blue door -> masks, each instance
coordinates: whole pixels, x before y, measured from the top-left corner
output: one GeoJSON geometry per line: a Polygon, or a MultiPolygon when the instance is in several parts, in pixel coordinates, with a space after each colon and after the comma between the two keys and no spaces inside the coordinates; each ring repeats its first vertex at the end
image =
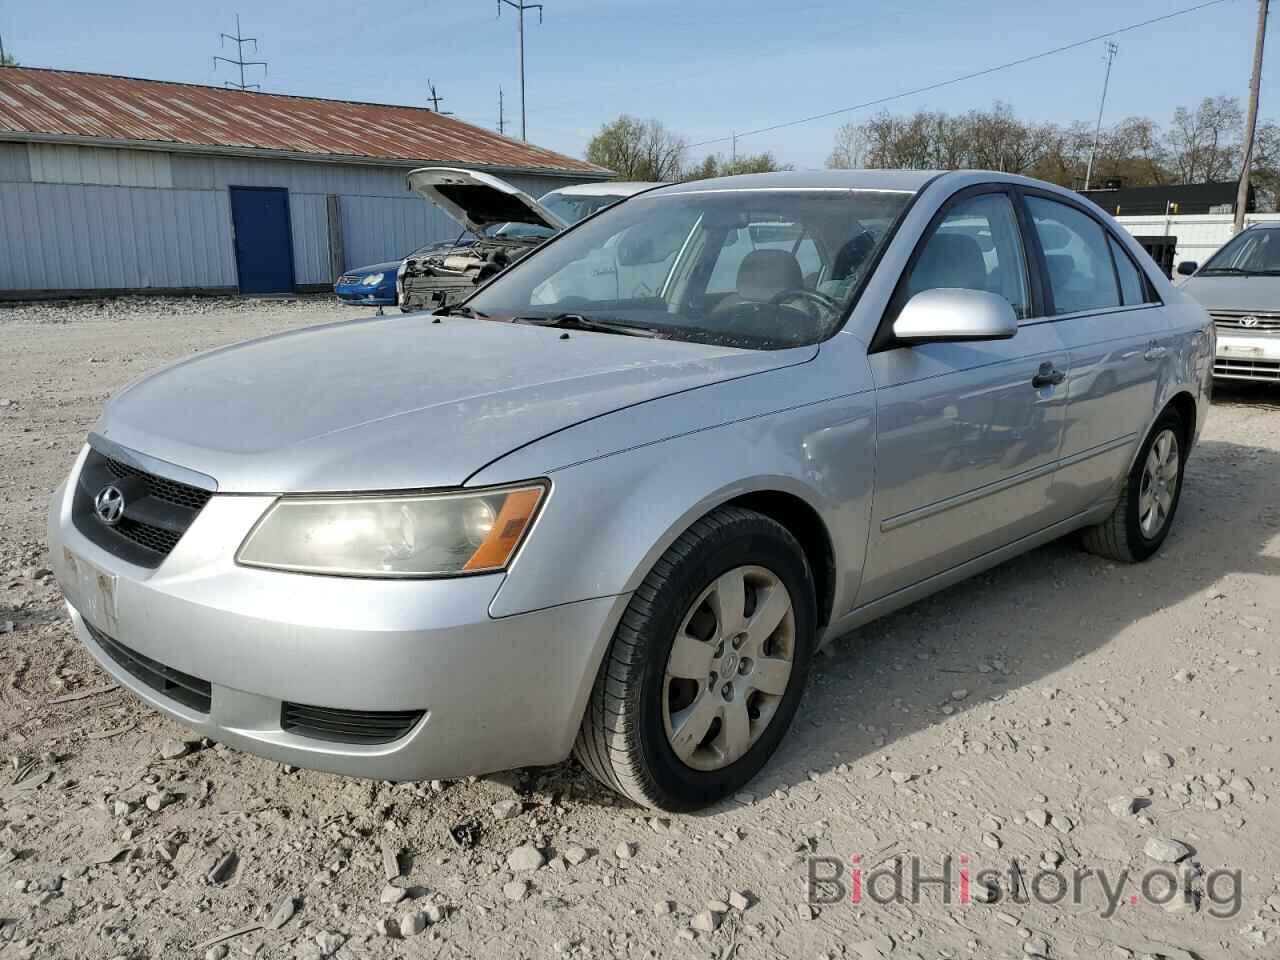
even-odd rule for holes
{"type": "Polygon", "coordinates": [[[239,290],[245,294],[290,293],[295,289],[287,188],[232,187],[230,194],[239,290]]]}

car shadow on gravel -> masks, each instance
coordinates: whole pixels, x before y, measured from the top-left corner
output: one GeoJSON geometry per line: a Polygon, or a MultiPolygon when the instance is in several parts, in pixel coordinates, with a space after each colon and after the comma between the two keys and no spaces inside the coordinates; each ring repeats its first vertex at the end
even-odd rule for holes
{"type": "MultiPolygon", "coordinates": [[[[756,798],[809,782],[813,777],[873,755],[896,755],[897,742],[937,723],[954,723],[956,738],[966,738],[966,712],[987,709],[1019,688],[1045,684],[1046,678],[1099,649],[1135,623],[1198,594],[1208,603],[1231,603],[1217,589],[1224,576],[1235,574],[1280,575],[1280,553],[1267,555],[1268,541],[1280,536],[1280,503],[1273,495],[1280,470],[1280,450],[1250,447],[1224,441],[1202,441],[1192,453],[1174,527],[1160,553],[1141,565],[1118,564],[1082,551],[1075,535],[1035,550],[837,639],[814,661],[806,694],[792,728],[773,759],[743,791],[756,798]]],[[[567,764],[541,771],[543,783],[556,780],[580,798],[601,798],[601,790],[579,766],[567,764]]],[[[729,800],[701,812],[712,817],[736,806],[729,800]]],[[[1048,729],[1036,738],[1052,745],[1054,734],[1048,729]]]]}

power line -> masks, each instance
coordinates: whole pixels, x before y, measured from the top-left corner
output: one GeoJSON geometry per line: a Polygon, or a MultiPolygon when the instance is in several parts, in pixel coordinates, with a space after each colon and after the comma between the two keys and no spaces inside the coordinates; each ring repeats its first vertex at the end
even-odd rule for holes
{"type": "Polygon", "coordinates": [[[880,105],[935,90],[969,80],[985,76],[1074,49],[1127,32],[1224,3],[1229,0],[1207,0],[1196,5],[1095,35],[995,66],[975,71],[941,81],[854,105],[779,123],[729,136],[714,138],[690,144],[689,149],[712,144],[727,142],[735,137],[739,139],[828,118],[880,105]]]}
{"type": "Polygon", "coordinates": [[[542,3],[529,3],[525,0],[497,0],[498,17],[501,16],[502,5],[506,4],[516,10],[518,15],[520,80],[521,94],[521,139],[527,141],[525,95],[524,21],[524,14],[526,10],[538,9],[539,24],[542,23],[543,7],[542,3]]]}
{"type": "Polygon", "coordinates": [[[1084,190],[1089,189],[1099,141],[1103,115],[1113,61],[1119,46],[1113,41],[1106,41],[1106,68],[1092,146],[1087,166],[1084,190]]]}
{"type": "Polygon", "coordinates": [[[244,91],[251,89],[260,89],[260,84],[247,84],[245,80],[245,66],[262,66],[264,70],[264,77],[267,71],[267,61],[245,61],[244,56],[244,45],[249,42],[253,47],[253,53],[257,54],[256,38],[241,36],[240,15],[236,14],[236,35],[232,36],[224,33],[220,34],[220,45],[229,39],[237,44],[237,59],[229,59],[218,55],[213,58],[215,72],[219,61],[238,67],[239,71],[239,81],[224,81],[224,85],[244,91]]]}

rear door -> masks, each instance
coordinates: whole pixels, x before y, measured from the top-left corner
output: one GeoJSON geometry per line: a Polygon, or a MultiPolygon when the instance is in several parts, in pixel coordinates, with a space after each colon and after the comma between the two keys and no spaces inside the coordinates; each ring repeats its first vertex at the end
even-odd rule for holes
{"type": "Polygon", "coordinates": [[[1046,277],[1046,311],[1052,315],[1072,358],[1060,465],[1051,494],[1070,514],[1082,511],[1110,494],[1123,474],[1153,417],[1171,334],[1158,297],[1128,249],[1087,207],[1052,194],[1025,191],[1025,203],[1046,277]]]}
{"type": "Polygon", "coordinates": [[[1023,237],[1026,229],[1014,194],[1003,184],[962,190],[942,208],[909,261],[868,359],[876,382],[878,433],[877,472],[871,538],[859,604],[878,599],[1040,530],[1060,518],[1049,493],[1066,415],[1065,388],[1052,382],[1069,371],[1069,355],[1055,324],[1043,316],[1039,272],[1031,269],[1023,237]],[[1006,341],[938,343],[904,346],[883,337],[906,300],[916,293],[936,287],[987,290],[1009,299],[1020,321],[1017,335],[1006,341]]]}

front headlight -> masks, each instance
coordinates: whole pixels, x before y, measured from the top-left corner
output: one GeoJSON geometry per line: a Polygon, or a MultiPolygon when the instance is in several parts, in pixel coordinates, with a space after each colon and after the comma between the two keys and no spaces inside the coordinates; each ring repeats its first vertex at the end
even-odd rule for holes
{"type": "Polygon", "coordinates": [[[370,286],[376,286],[381,283],[385,275],[384,273],[376,273],[365,276],[361,282],[361,285],[370,286]]]}
{"type": "Polygon", "coordinates": [[[499,571],[505,569],[533,521],[546,493],[546,484],[532,483],[510,488],[442,494],[351,497],[284,497],[276,501],[245,539],[235,558],[242,565],[309,573],[366,577],[435,577],[499,571]]]}

